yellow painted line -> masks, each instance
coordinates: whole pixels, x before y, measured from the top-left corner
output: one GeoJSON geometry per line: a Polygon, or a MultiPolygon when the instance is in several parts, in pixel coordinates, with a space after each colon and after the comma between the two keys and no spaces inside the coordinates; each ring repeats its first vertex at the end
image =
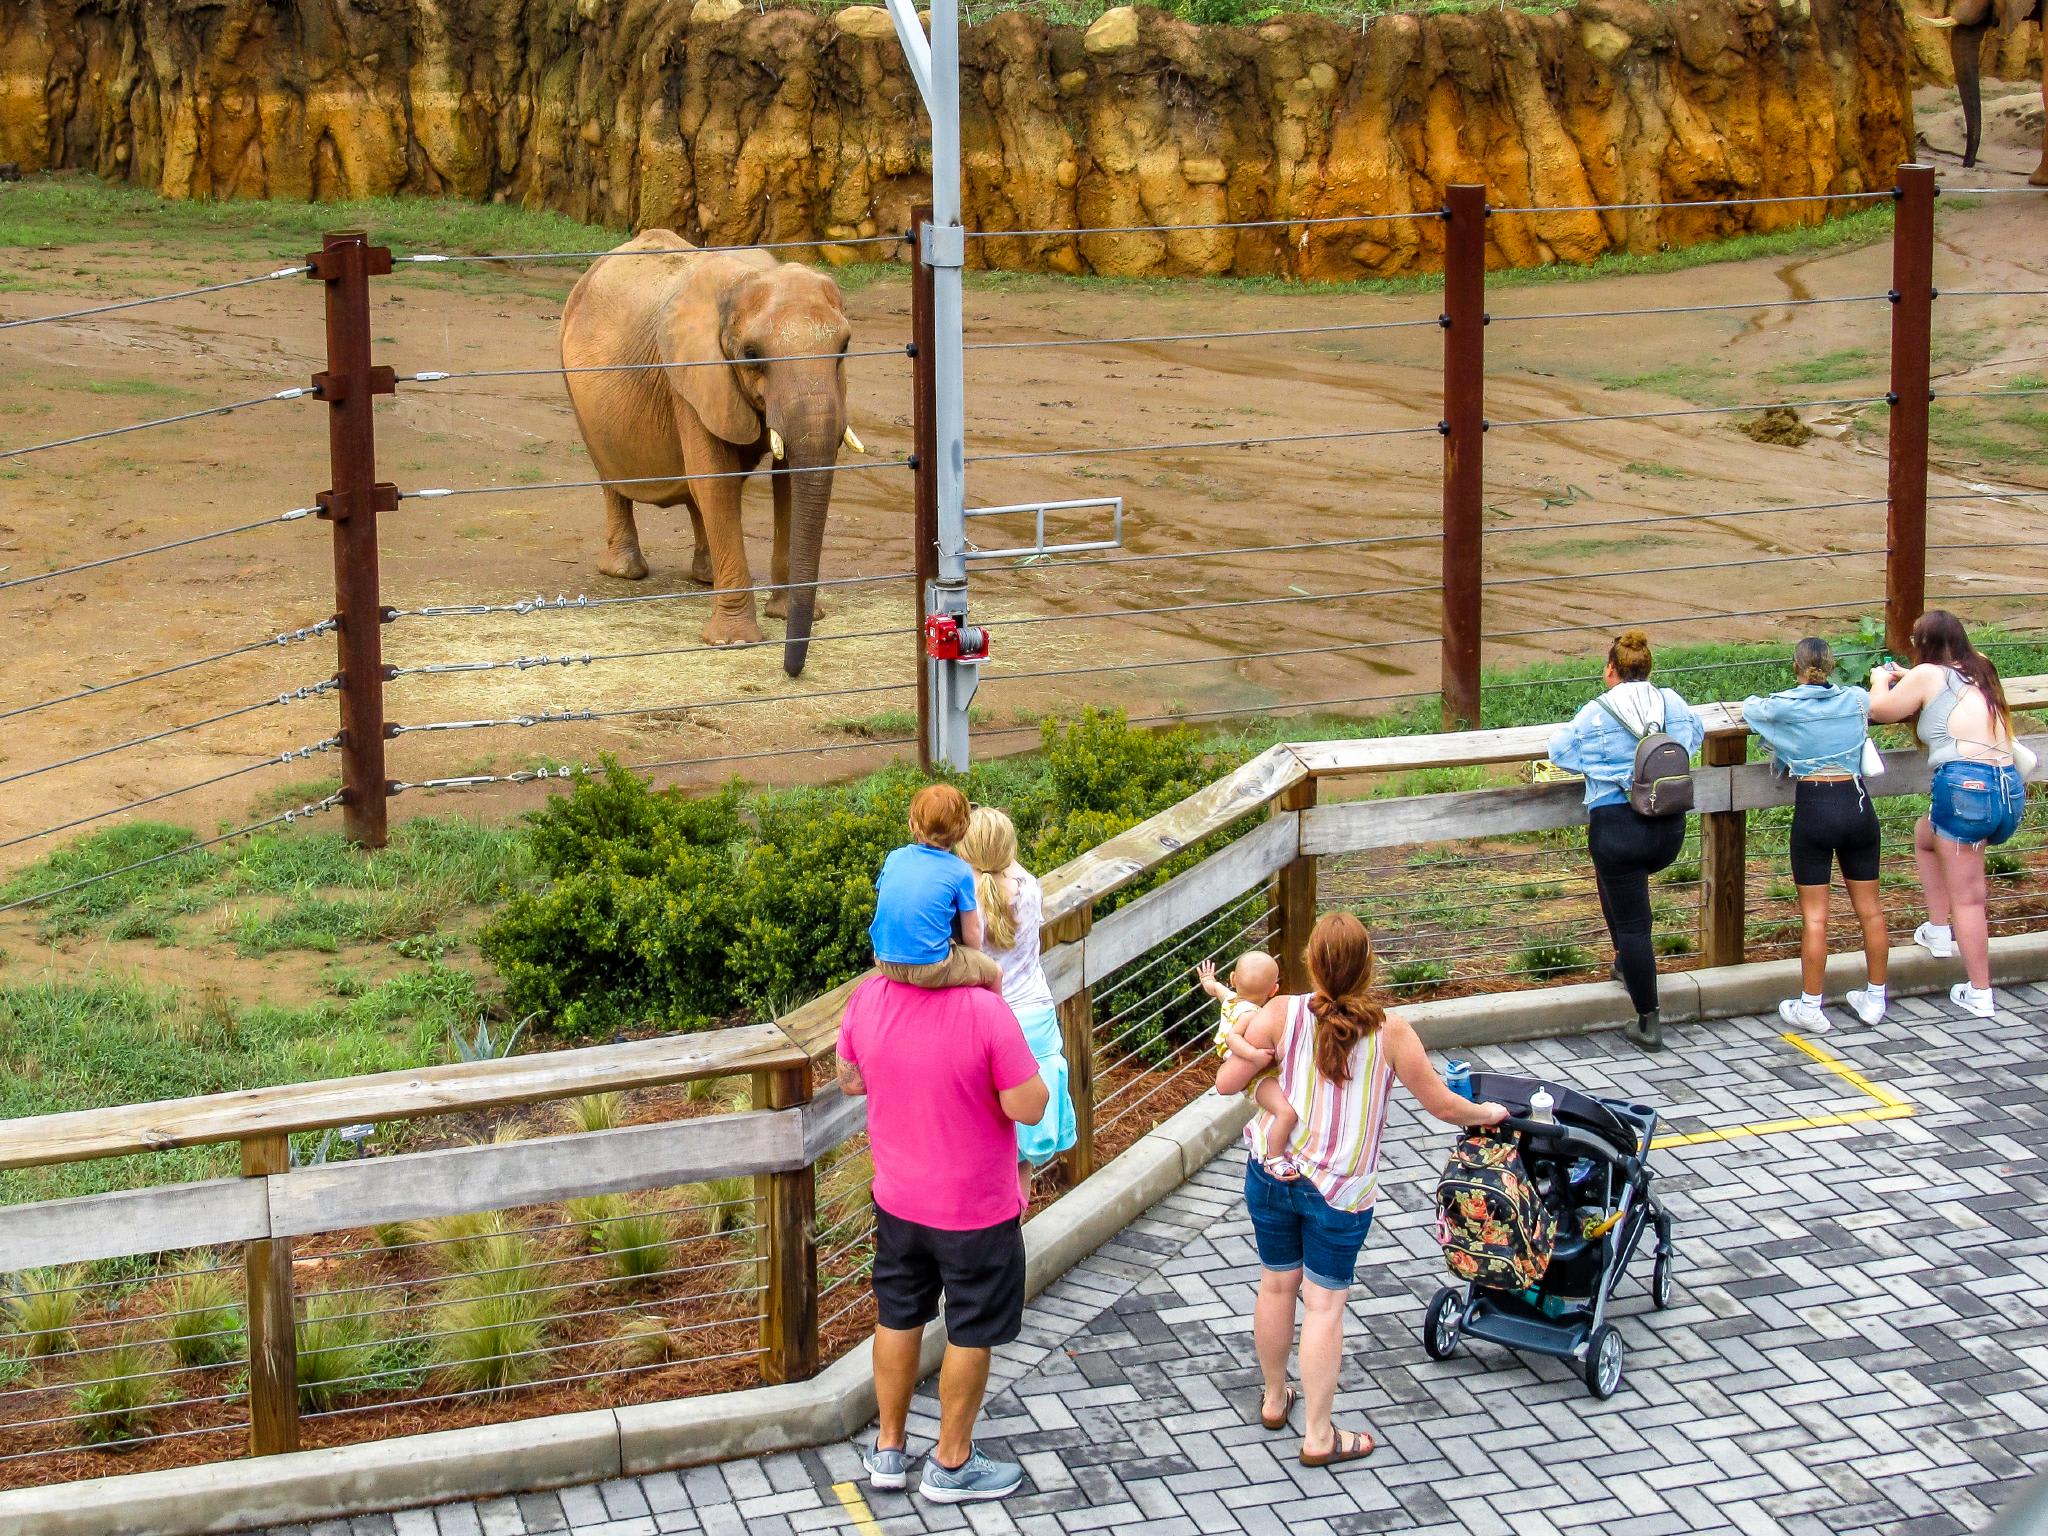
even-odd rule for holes
{"type": "Polygon", "coordinates": [[[881,1536],[881,1530],[867,1504],[857,1484],[852,1482],[842,1482],[833,1485],[832,1491],[850,1516],[860,1536],[881,1536]]]}
{"type": "Polygon", "coordinates": [[[1791,1117],[1724,1128],[1658,1137],[1652,1146],[1659,1149],[1689,1146],[1879,1122],[1910,1117],[1916,1113],[1915,1107],[1897,1093],[1865,1077],[1846,1062],[1794,1033],[1785,1032],[1782,1037],[1822,1066],[1877,1102],[1878,1107],[1815,1116],[1791,1117]]]}

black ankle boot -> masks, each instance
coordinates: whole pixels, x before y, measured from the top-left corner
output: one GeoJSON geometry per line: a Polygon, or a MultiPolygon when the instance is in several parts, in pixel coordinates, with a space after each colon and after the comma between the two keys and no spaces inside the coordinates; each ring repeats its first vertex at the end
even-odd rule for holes
{"type": "Polygon", "coordinates": [[[1659,1010],[1654,1008],[1640,1013],[1633,1022],[1624,1025],[1624,1034],[1632,1042],[1647,1051],[1661,1051],[1664,1047],[1659,1010]]]}

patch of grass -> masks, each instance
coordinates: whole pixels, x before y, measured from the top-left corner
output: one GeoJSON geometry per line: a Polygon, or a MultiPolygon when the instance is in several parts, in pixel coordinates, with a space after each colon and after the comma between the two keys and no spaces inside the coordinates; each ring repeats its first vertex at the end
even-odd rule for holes
{"type": "Polygon", "coordinates": [[[1667,931],[1656,935],[1654,939],[1655,952],[1660,956],[1675,957],[1692,953],[1695,947],[1695,940],[1690,933],[1682,931],[1667,931]]]}
{"type": "Polygon", "coordinates": [[[1563,940],[1538,940],[1522,945],[1511,965],[1512,971],[1536,979],[1543,979],[1586,969],[1593,962],[1590,953],[1579,945],[1563,940]]]}
{"type": "Polygon", "coordinates": [[[648,1368],[677,1359],[676,1341],[665,1324],[658,1317],[634,1316],[619,1322],[607,1344],[607,1353],[614,1367],[620,1369],[648,1368]]]}
{"type": "Polygon", "coordinates": [[[372,1315],[373,1301],[360,1295],[317,1295],[309,1299],[296,1328],[298,1392],[302,1409],[313,1411],[327,1410],[344,1398],[374,1390],[379,1358],[385,1342],[372,1315]]]}
{"type": "Polygon", "coordinates": [[[1663,479],[1682,480],[1693,478],[1688,472],[1662,463],[1630,462],[1624,466],[1624,472],[1663,479]]]}
{"type": "Polygon", "coordinates": [[[1449,967],[1441,961],[1418,959],[1408,959],[1392,963],[1386,970],[1386,982],[1389,987],[1410,988],[1439,984],[1449,979],[1449,967]]]}
{"type": "Polygon", "coordinates": [[[414,1224],[419,1242],[429,1245],[422,1250],[426,1261],[448,1274],[466,1273],[484,1266],[484,1249],[488,1239],[506,1230],[501,1213],[488,1212],[462,1212],[427,1219],[414,1224]]]}
{"type": "Polygon", "coordinates": [[[1994,878],[2011,877],[2026,873],[2026,864],[2021,854],[2007,847],[1987,848],[1985,855],[1985,869],[1987,876],[1994,878]]]}
{"type": "Polygon", "coordinates": [[[616,1091],[582,1096],[566,1102],[560,1110],[566,1128],[573,1132],[596,1132],[617,1129],[623,1122],[624,1096],[616,1091]]]}
{"type": "Polygon", "coordinates": [[[215,1269],[219,1261],[212,1253],[195,1255],[192,1268],[173,1276],[164,1288],[165,1341],[176,1364],[199,1369],[221,1364],[239,1355],[242,1320],[236,1292],[226,1274],[215,1269]]]}
{"type": "Polygon", "coordinates": [[[663,1273],[671,1268],[676,1234],[672,1219],[660,1210],[644,1207],[618,1216],[604,1224],[603,1264],[612,1278],[625,1282],[643,1280],[663,1273]]]}
{"type": "Polygon", "coordinates": [[[74,1348],[74,1330],[81,1307],[82,1292],[78,1288],[86,1281],[86,1270],[77,1266],[58,1269],[37,1269],[17,1275],[15,1289],[0,1301],[0,1313],[27,1358],[44,1359],[62,1354],[74,1348]]]}
{"type": "Polygon", "coordinates": [[[338,777],[293,781],[274,785],[250,801],[251,816],[262,818],[322,799],[340,788],[342,783],[338,777]]]}
{"type": "Polygon", "coordinates": [[[493,1395],[534,1379],[546,1371],[546,1358],[535,1353],[546,1345],[547,1329],[535,1310],[537,1298],[502,1295],[474,1295],[452,1303],[435,1312],[434,1329],[440,1336],[432,1341],[429,1363],[446,1377],[451,1390],[493,1395]]]}
{"type": "Polygon", "coordinates": [[[886,709],[861,717],[837,719],[831,722],[831,728],[862,739],[875,740],[896,739],[905,737],[916,738],[918,723],[916,713],[907,709],[886,709]]]}
{"type": "Polygon", "coordinates": [[[1847,348],[1799,358],[1764,370],[1761,377],[1771,383],[1787,386],[1805,386],[1834,384],[1880,376],[1886,365],[1878,351],[1862,348],[1847,348]]]}
{"type": "Polygon", "coordinates": [[[1696,884],[1701,878],[1700,860],[1683,858],[1676,861],[1655,877],[1660,883],[1670,885],[1696,884]]]}
{"type": "Polygon", "coordinates": [[[78,1429],[87,1444],[115,1447],[146,1435],[161,1393],[163,1378],[149,1374],[162,1367],[157,1353],[138,1341],[124,1338],[113,1346],[80,1357],[77,1381],[72,1397],[72,1412],[83,1421],[78,1429]]]}
{"type": "Polygon", "coordinates": [[[578,1247],[585,1253],[596,1254],[607,1251],[611,1242],[607,1229],[610,1223],[631,1214],[631,1204],[624,1195],[603,1194],[569,1200],[565,1208],[569,1221],[584,1224],[574,1235],[578,1247]]]}
{"type": "Polygon", "coordinates": [[[711,1233],[737,1235],[754,1221],[754,1194],[753,1181],[743,1175],[706,1182],[696,1187],[697,1198],[689,1203],[708,1205],[707,1224],[711,1233]]]}

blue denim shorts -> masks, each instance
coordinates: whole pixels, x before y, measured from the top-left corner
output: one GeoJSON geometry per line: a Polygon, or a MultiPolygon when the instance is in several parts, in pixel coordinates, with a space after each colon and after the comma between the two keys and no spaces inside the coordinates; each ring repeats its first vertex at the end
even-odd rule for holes
{"type": "Polygon", "coordinates": [[[1254,1159],[1247,1166],[1245,1196],[1261,1267],[1280,1272],[1302,1269],[1307,1279],[1326,1289],[1345,1290],[1353,1283],[1358,1256],[1372,1223],[1372,1211],[1346,1212],[1333,1208],[1307,1178],[1285,1181],[1274,1178],[1254,1159]]]}
{"type": "Polygon", "coordinates": [[[2025,806],[2025,784],[2017,768],[1957,760],[1942,764],[1935,772],[1932,782],[1930,820],[1935,833],[1965,846],[1996,845],[2008,841],[2018,828],[2025,806]]]}

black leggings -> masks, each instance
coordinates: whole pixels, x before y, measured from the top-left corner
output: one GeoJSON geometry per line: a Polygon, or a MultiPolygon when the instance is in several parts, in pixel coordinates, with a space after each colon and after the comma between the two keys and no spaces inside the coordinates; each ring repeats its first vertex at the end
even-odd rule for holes
{"type": "Polygon", "coordinates": [[[1795,886],[1828,886],[1831,882],[1834,864],[1839,861],[1845,881],[1869,881],[1878,879],[1882,836],[1876,811],[1862,784],[1855,779],[1801,781],[1797,784],[1790,840],[1790,863],[1795,886]]]}
{"type": "Polygon", "coordinates": [[[1631,1002],[1638,1014],[1657,1008],[1658,1000],[1649,882],[1650,876],[1672,865],[1682,848],[1686,829],[1685,816],[1644,817],[1626,804],[1599,806],[1589,812],[1589,844],[1602,910],[1631,1002]]]}

